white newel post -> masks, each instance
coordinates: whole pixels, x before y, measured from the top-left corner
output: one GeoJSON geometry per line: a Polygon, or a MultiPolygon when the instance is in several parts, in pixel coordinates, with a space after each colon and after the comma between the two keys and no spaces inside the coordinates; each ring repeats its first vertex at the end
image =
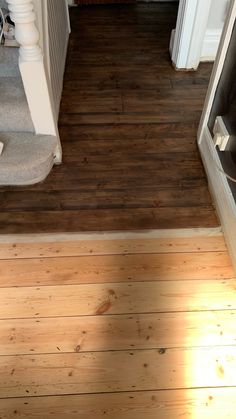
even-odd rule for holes
{"type": "Polygon", "coordinates": [[[16,39],[20,45],[19,58],[19,66],[32,119],[35,128],[36,134],[40,134],[53,135],[58,137],[58,149],[56,155],[56,162],[60,162],[61,158],[61,149],[57,125],[57,121],[55,115],[51,88],[44,63],[42,51],[39,45],[39,32],[35,24],[36,18],[33,1],[31,0],[7,0],[8,5],[12,21],[15,23],[15,35],[16,39]]]}

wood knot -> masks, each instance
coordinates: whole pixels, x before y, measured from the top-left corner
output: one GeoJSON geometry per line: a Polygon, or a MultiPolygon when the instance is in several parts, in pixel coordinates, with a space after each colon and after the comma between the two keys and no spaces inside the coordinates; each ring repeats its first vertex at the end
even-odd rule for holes
{"type": "Polygon", "coordinates": [[[111,300],[106,300],[108,301],[104,301],[96,310],[95,314],[97,315],[101,315],[108,311],[112,306],[111,302],[109,301],[111,300]]]}

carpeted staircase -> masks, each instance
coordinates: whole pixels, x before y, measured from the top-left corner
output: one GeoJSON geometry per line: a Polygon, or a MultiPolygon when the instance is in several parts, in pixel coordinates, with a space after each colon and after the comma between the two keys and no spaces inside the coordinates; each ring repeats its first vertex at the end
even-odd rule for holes
{"type": "Polygon", "coordinates": [[[0,131],[21,131],[34,132],[34,129],[29,110],[18,65],[18,60],[19,52],[18,48],[1,46],[0,49],[0,118],[0,131]]]}
{"type": "MultiPolygon", "coordinates": [[[[4,145],[2,153],[0,156],[0,185],[19,185],[32,184],[43,180],[49,173],[54,163],[54,155],[57,143],[56,137],[35,134],[34,128],[26,98],[18,64],[19,52],[19,48],[0,46],[0,140],[4,145]]],[[[0,7],[5,7],[5,0],[0,0],[0,7]]]]}

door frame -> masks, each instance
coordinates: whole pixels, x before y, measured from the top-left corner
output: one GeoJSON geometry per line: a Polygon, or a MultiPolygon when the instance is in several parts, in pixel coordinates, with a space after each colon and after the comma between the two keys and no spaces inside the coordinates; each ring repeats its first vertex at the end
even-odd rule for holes
{"type": "Polygon", "coordinates": [[[227,16],[219,48],[212,72],[204,107],[198,131],[198,143],[201,155],[208,179],[210,189],[222,227],[231,258],[236,272],[236,203],[230,188],[226,176],[219,170],[223,170],[220,159],[214,145],[213,139],[210,131],[208,127],[208,122],[218,84],[221,76],[233,29],[236,18],[236,0],[231,0],[228,16],[227,16]]]}
{"type": "Polygon", "coordinates": [[[184,69],[197,69],[200,61],[207,25],[210,10],[212,2],[211,0],[180,0],[176,28],[172,33],[172,37],[170,47],[171,58],[175,68],[179,70],[184,69]]]}

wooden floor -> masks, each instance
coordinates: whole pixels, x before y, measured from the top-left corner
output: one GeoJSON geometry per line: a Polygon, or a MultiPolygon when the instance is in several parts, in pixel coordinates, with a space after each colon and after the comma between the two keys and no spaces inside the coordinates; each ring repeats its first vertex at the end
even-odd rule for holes
{"type": "Polygon", "coordinates": [[[194,232],[184,231],[181,239],[176,231],[161,231],[146,235],[142,234],[81,236],[75,235],[50,237],[42,235],[37,243],[34,234],[24,239],[18,237],[0,237],[0,276],[1,280],[0,305],[0,418],[59,419],[175,419],[179,418],[194,419],[235,419],[236,403],[236,330],[235,326],[236,306],[236,291],[234,275],[222,235],[216,229],[194,232]]]}
{"type": "Polygon", "coordinates": [[[1,205],[0,214],[1,233],[55,232],[72,231],[126,230],[196,227],[213,227],[218,225],[207,186],[205,175],[196,146],[196,134],[212,66],[208,64],[202,64],[197,72],[176,72],[171,65],[168,51],[170,34],[176,23],[177,7],[174,3],[144,4],[133,5],[90,6],[71,9],[72,34],[70,40],[60,118],[60,132],[63,149],[63,165],[55,167],[46,181],[36,186],[20,188],[0,188],[1,205]]]}

